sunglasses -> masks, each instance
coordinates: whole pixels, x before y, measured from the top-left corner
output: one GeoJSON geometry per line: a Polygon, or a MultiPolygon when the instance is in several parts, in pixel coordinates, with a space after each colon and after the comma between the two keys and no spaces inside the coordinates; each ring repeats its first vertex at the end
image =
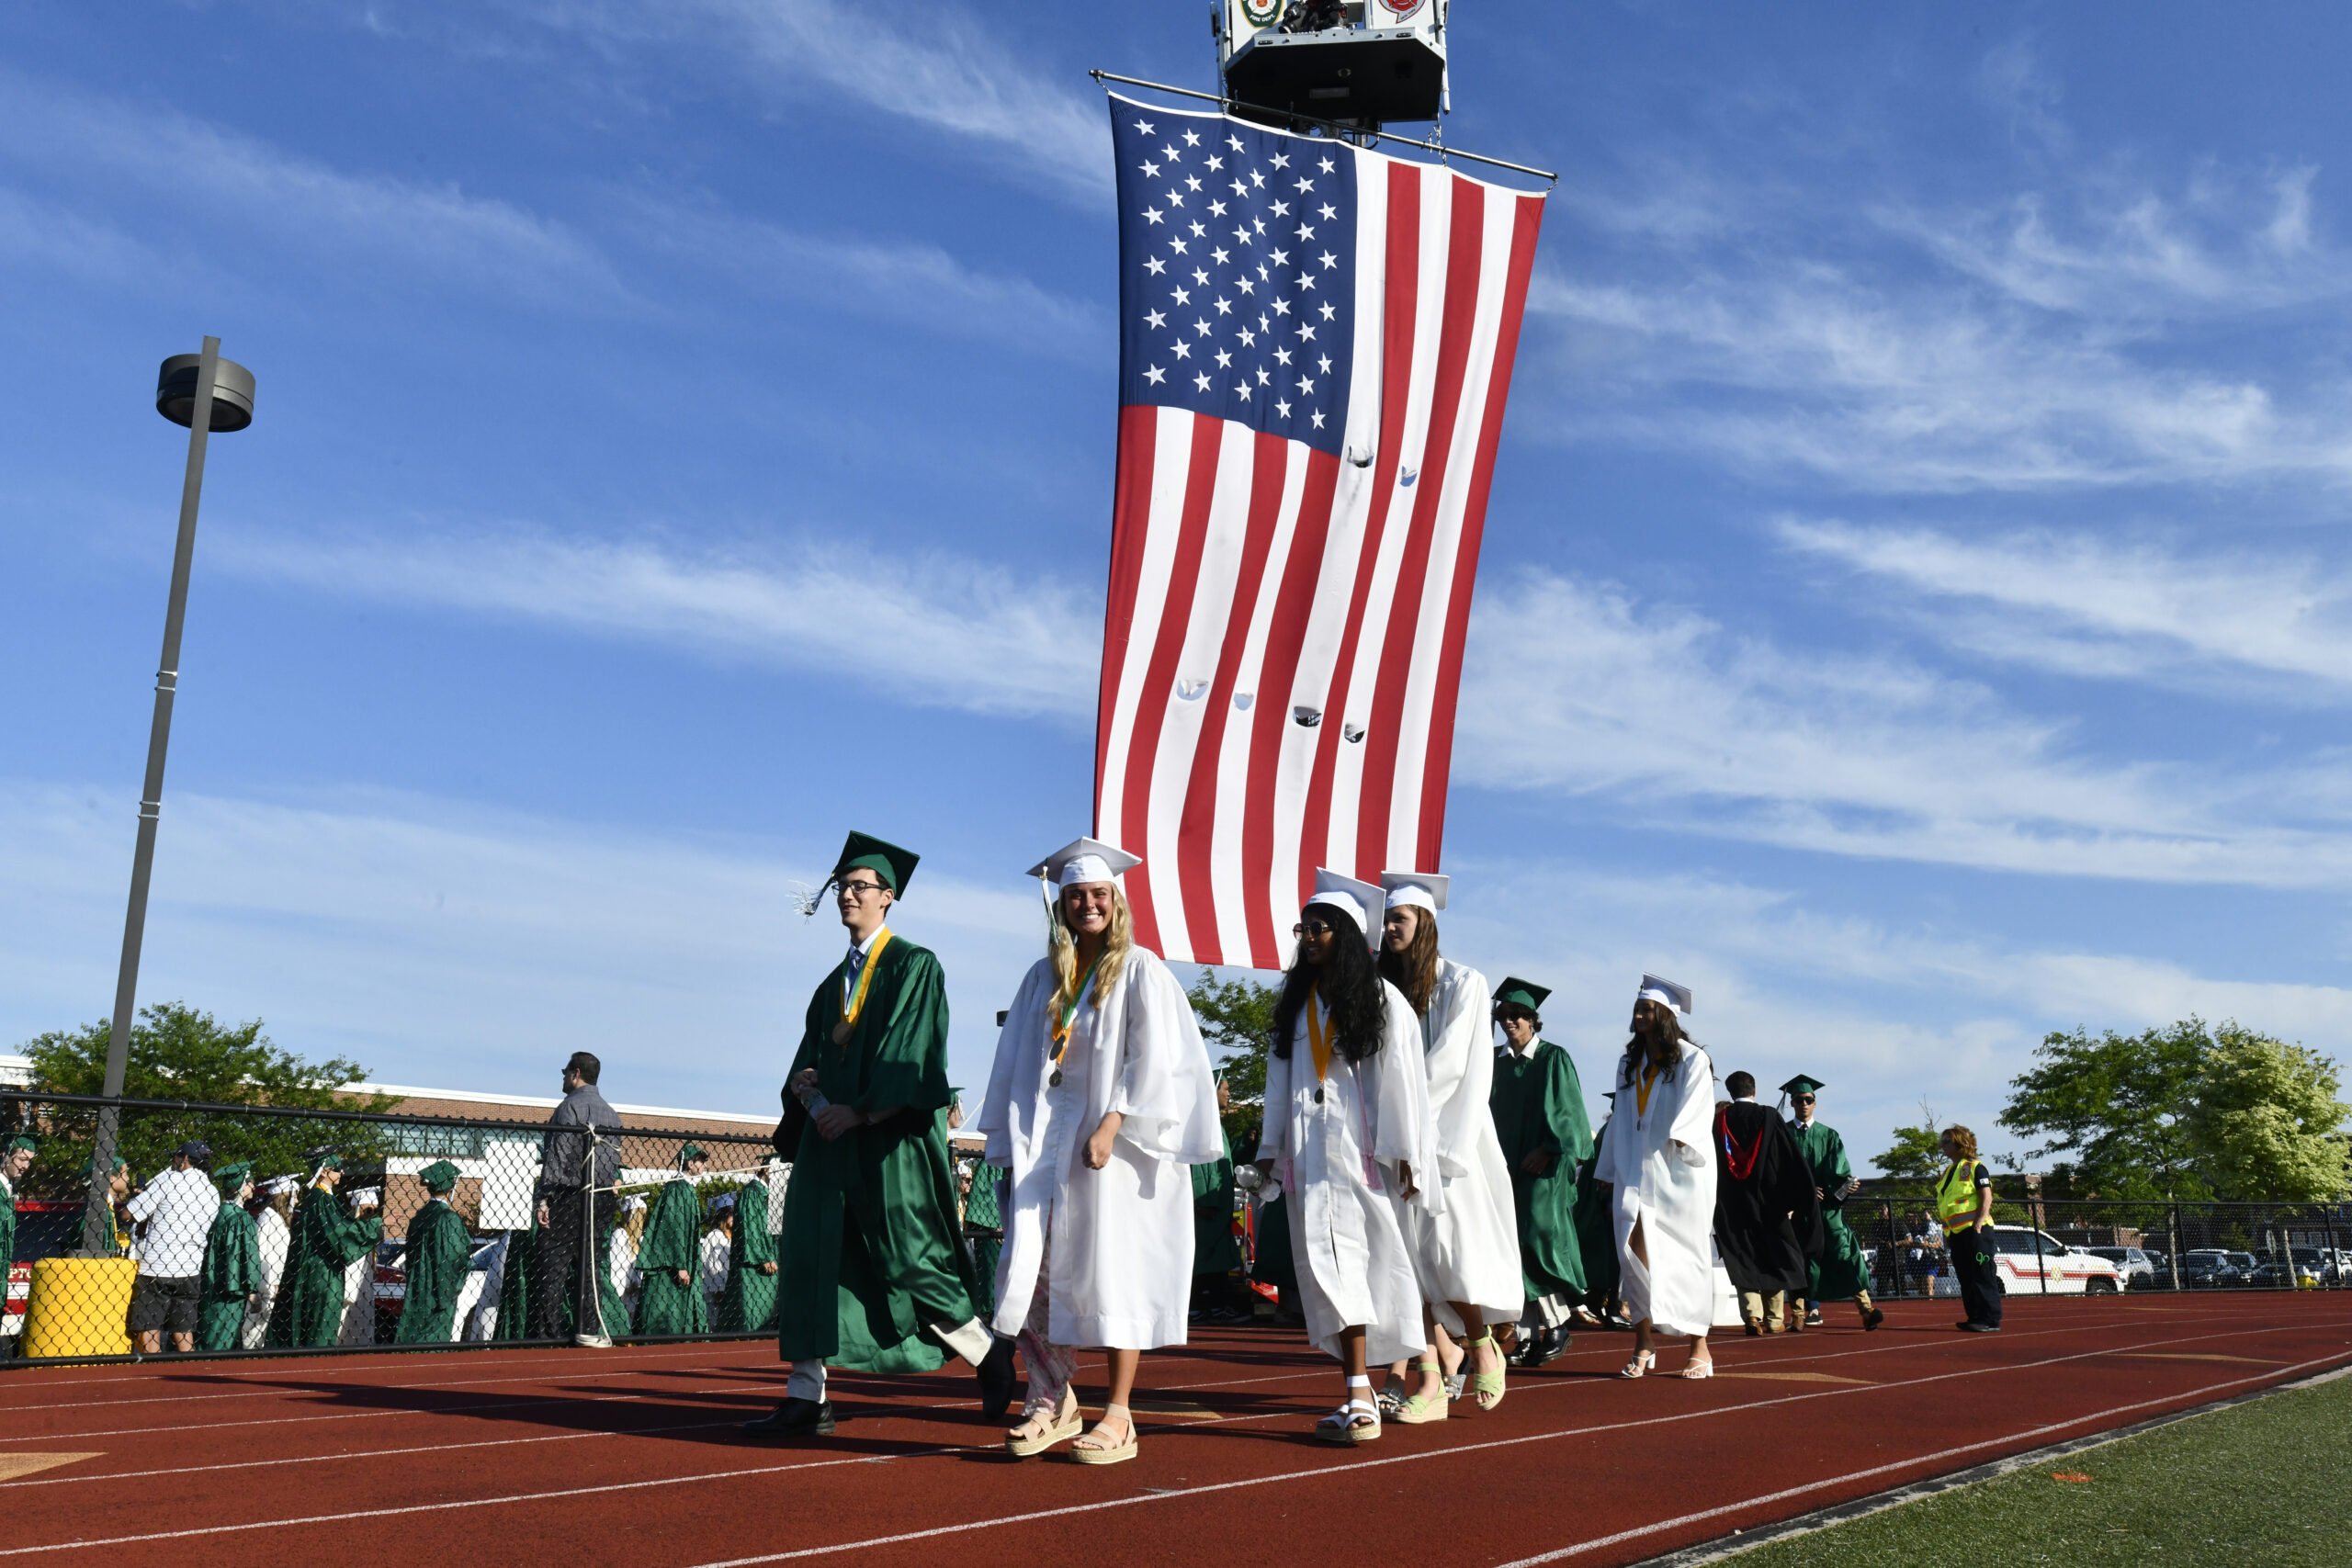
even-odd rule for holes
{"type": "Polygon", "coordinates": [[[1792,1096],[1792,1103],[1815,1103],[1815,1097],[1811,1094],[1799,1094],[1792,1096]]]}
{"type": "Polygon", "coordinates": [[[1329,923],[1318,920],[1306,920],[1294,926],[1293,932],[1295,938],[1311,934],[1319,936],[1329,933],[1333,929],[1329,923]]]}

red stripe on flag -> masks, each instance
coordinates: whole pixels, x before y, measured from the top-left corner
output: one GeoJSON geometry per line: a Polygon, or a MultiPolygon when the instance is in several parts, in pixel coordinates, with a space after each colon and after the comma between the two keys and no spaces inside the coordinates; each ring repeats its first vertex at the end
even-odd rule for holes
{"type": "Polygon", "coordinates": [[[1544,203],[1542,197],[1517,197],[1510,259],[1485,409],[1470,485],[1465,496],[1457,568],[1444,630],[1442,659],[1432,694],[1428,761],[1424,771],[1417,868],[1439,866],[1464,646],[1493,471],[1544,203]]]}
{"type": "Polygon", "coordinates": [[[1252,480],[1243,543],[1226,628],[1186,789],[1178,838],[1178,866],[1193,961],[1204,964],[1224,963],[1214,894],[1213,860],[1220,761],[1232,694],[1279,513],[1288,457],[1288,442],[1280,436],[1260,431],[1254,437],[1252,480]]]}
{"type": "MultiPolygon", "coordinates": [[[[1223,435],[1223,421],[1196,413],[1179,535],[1165,587],[1165,603],[1150,660],[1139,688],[1121,815],[1123,835],[1129,837],[1131,852],[1148,853],[1140,829],[1149,825],[1153,773],[1176,668],[1190,625],[1223,435]]],[[[1158,952],[1164,946],[1154,908],[1150,863],[1148,859],[1140,875],[1129,877],[1128,895],[1136,941],[1158,952]]]]}
{"type": "MultiPolygon", "coordinates": [[[[1281,968],[1283,949],[1278,921],[1288,921],[1296,905],[1277,910],[1272,898],[1274,811],[1281,761],[1300,654],[1313,607],[1314,589],[1322,565],[1340,470],[1340,457],[1314,449],[1308,455],[1300,505],[1276,598],[1258,678],[1245,799],[1242,843],[1242,877],[1252,966],[1263,969],[1281,968]]],[[[1297,897],[1306,893],[1302,873],[1297,897]]]]}
{"type": "MultiPolygon", "coordinates": [[[[1133,624],[1137,587],[1148,538],[1156,440],[1157,409],[1145,405],[1126,405],[1119,412],[1112,543],[1103,639],[1103,658],[1098,693],[1097,782],[1104,777],[1118,693],[1118,672],[1125,668],[1126,649],[1133,624]]],[[[1095,833],[1102,828],[1100,797],[1095,803],[1095,833]]]]}
{"type": "MultiPolygon", "coordinates": [[[[1324,711],[1304,813],[1300,870],[1302,897],[1309,890],[1312,874],[1329,840],[1333,779],[1343,733],[1351,671],[1368,595],[1395,491],[1414,347],[1419,254],[1420,169],[1397,162],[1389,165],[1381,431],[1374,499],[1358,554],[1355,578],[1324,711]]],[[[1355,875],[1355,866],[1332,868],[1355,875]]]]}
{"type": "Polygon", "coordinates": [[[1369,718],[1358,819],[1355,860],[1374,878],[1385,869],[1437,870],[1434,863],[1390,867],[1388,838],[1405,697],[1418,640],[1420,610],[1442,495],[1453,449],[1465,367],[1475,330],[1483,245],[1484,186],[1458,177],[1453,180],[1446,284],[1429,418],[1406,545],[1402,553],[1369,718]]]}

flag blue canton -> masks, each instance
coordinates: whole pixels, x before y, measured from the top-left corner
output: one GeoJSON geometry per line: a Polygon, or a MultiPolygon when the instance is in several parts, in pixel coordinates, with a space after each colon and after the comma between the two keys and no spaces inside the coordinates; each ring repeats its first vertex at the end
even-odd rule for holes
{"type": "Polygon", "coordinates": [[[1345,145],[1271,131],[1217,116],[1157,111],[1114,97],[1111,102],[1118,173],[1121,287],[1121,402],[1182,407],[1340,454],[1344,436],[1354,336],[1356,204],[1354,157],[1345,145]]]}

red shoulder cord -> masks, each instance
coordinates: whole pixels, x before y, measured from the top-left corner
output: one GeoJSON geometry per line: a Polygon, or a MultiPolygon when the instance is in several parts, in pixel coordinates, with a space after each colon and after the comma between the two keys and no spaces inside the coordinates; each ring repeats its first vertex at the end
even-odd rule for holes
{"type": "Polygon", "coordinates": [[[1718,1108],[1716,1118],[1716,1131],[1724,1151],[1729,1172],[1736,1180],[1747,1180],[1752,1175],[1760,1156],[1762,1143],[1770,1128],[1760,1123],[1755,1139],[1743,1152],[1728,1127],[1729,1103],[1718,1108]]]}

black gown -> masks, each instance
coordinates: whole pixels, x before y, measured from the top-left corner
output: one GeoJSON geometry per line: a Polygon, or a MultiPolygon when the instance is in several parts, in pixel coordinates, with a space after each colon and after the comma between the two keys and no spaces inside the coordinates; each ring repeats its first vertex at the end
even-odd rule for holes
{"type": "Polygon", "coordinates": [[[1823,1243],[1820,1212],[1811,1174],[1780,1116],[1754,1101],[1735,1101],[1718,1107],[1713,1135],[1718,1170],[1714,1230],[1724,1263],[1736,1291],[1803,1294],[1808,1287],[1808,1258],[1820,1252],[1823,1243]]]}

